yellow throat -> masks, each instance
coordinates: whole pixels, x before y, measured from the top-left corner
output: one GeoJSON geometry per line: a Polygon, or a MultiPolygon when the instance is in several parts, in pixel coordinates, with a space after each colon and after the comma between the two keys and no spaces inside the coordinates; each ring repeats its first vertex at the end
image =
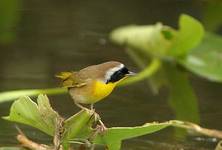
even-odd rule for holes
{"type": "Polygon", "coordinates": [[[95,101],[96,102],[102,99],[110,94],[113,90],[117,83],[110,83],[106,84],[103,82],[99,81],[95,81],[93,88],[93,91],[92,96],[94,97],[95,101]]]}

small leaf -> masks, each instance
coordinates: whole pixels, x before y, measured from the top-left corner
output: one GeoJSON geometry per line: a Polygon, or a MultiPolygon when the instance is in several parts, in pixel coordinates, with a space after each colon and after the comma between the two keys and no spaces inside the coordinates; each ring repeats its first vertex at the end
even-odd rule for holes
{"type": "Polygon", "coordinates": [[[174,41],[170,50],[170,54],[174,56],[183,56],[185,55],[194,48],[200,43],[204,35],[204,29],[202,24],[197,20],[190,16],[184,14],[180,16],[179,23],[179,31],[174,41]]]}
{"type": "Polygon", "coordinates": [[[205,37],[203,41],[199,46],[192,50],[190,54],[185,58],[180,60],[179,62],[185,67],[192,72],[196,74],[206,78],[212,81],[221,82],[222,82],[222,37],[217,35],[208,33],[205,37]]]}
{"type": "Polygon", "coordinates": [[[25,124],[36,128],[44,132],[49,135],[53,136],[55,131],[56,120],[60,117],[59,116],[51,107],[49,103],[49,101],[47,97],[43,95],[40,95],[37,100],[38,101],[38,105],[29,98],[30,97],[25,96],[20,98],[13,103],[11,107],[9,116],[3,118],[7,120],[25,124]]]}

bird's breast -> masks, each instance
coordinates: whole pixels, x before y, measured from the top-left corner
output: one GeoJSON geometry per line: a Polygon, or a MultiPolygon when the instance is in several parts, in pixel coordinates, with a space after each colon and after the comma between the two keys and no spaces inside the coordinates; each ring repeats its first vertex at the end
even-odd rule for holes
{"type": "Polygon", "coordinates": [[[93,84],[93,89],[92,94],[93,98],[94,96],[95,102],[100,100],[104,98],[110,94],[113,90],[116,85],[115,83],[109,83],[107,84],[101,81],[95,81],[93,84]]]}
{"type": "Polygon", "coordinates": [[[101,100],[110,94],[113,90],[116,85],[116,83],[111,83],[105,84],[104,82],[96,80],[96,81],[89,82],[87,85],[79,88],[70,88],[69,91],[70,94],[74,100],[75,101],[79,103],[88,104],[96,103],[97,102],[101,100]]]}

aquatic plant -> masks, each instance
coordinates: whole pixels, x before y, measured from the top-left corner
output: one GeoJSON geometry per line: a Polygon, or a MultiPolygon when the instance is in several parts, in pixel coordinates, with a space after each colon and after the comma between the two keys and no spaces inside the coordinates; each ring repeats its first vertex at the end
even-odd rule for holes
{"type": "Polygon", "coordinates": [[[37,99],[37,103],[33,102],[29,97],[25,96],[20,98],[13,103],[11,107],[9,116],[3,118],[10,121],[26,124],[40,130],[46,134],[53,137],[53,145],[48,145],[38,144],[28,139],[25,134],[20,131],[20,133],[17,137],[18,141],[25,147],[33,149],[56,150],[54,149],[66,150],[71,149],[70,144],[79,144],[82,146],[80,148],[84,147],[94,149],[95,145],[101,145],[105,146],[110,150],[119,150],[121,147],[121,142],[124,140],[156,132],[165,128],[171,126],[187,129],[191,131],[200,133],[209,136],[217,137],[218,138],[222,138],[222,132],[220,131],[206,129],[192,123],[175,120],[173,120],[161,123],[155,122],[151,123],[147,123],[143,125],[134,127],[114,127],[108,128],[104,130],[97,122],[99,118],[100,119],[98,114],[92,110],[85,109],[66,119],[63,118],[52,108],[46,95],[39,95],[37,99]]]}

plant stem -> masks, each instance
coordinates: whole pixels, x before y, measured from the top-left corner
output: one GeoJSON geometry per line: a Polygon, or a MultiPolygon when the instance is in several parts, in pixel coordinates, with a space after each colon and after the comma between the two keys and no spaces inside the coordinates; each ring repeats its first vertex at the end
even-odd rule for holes
{"type": "Polygon", "coordinates": [[[129,56],[129,58],[130,56],[132,60],[133,58],[133,60],[136,64],[137,65],[142,69],[143,69],[147,66],[145,64],[135,51],[129,48],[126,50],[126,51],[129,56]]]}
{"type": "Polygon", "coordinates": [[[154,58],[148,66],[142,71],[135,76],[127,79],[123,81],[119,84],[119,86],[123,86],[131,84],[145,79],[146,78],[150,77],[152,75],[159,69],[161,65],[161,61],[157,58],[154,58]]]}
{"type": "Polygon", "coordinates": [[[169,122],[173,125],[172,126],[180,128],[183,128],[187,130],[191,130],[200,134],[211,137],[215,137],[221,139],[222,139],[222,131],[217,130],[213,129],[209,129],[201,127],[200,126],[196,124],[191,122],[187,122],[176,120],[172,120],[169,122]]]}
{"type": "Polygon", "coordinates": [[[4,92],[0,92],[0,103],[11,101],[16,99],[22,96],[36,96],[40,94],[46,94],[51,95],[62,94],[67,92],[66,88],[49,88],[47,89],[35,89],[21,90],[17,90],[4,92]]]}

